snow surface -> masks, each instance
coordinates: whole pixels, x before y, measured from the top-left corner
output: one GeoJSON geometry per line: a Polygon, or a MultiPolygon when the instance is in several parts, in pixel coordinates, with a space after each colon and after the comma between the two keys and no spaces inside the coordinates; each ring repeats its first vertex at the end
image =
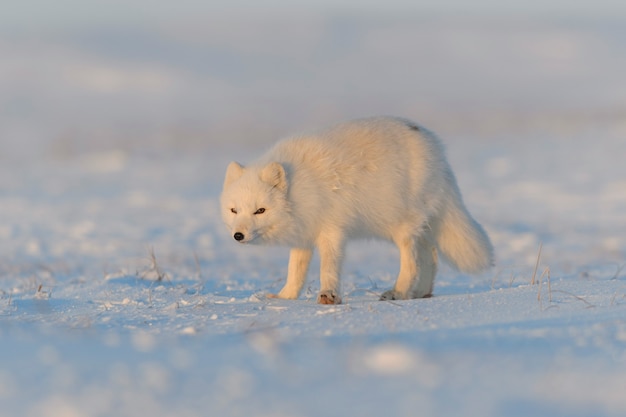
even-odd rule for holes
{"type": "Polygon", "coordinates": [[[170,25],[51,29],[45,37],[33,30],[2,32],[1,122],[0,194],[0,415],[51,417],[116,416],[621,416],[626,415],[626,95],[623,21],[476,19],[341,15],[282,20],[226,19],[170,25]],[[442,266],[432,299],[378,302],[378,295],[392,286],[399,263],[394,246],[377,242],[350,243],[343,276],[344,305],[316,305],[318,266],[313,262],[306,291],[298,301],[266,299],[263,294],[280,290],[287,270],[286,248],[241,247],[228,236],[219,216],[217,201],[225,167],[232,158],[245,162],[279,137],[305,128],[370,114],[397,114],[418,120],[441,134],[469,209],[489,232],[496,249],[497,266],[488,273],[469,277],[442,266]]]}

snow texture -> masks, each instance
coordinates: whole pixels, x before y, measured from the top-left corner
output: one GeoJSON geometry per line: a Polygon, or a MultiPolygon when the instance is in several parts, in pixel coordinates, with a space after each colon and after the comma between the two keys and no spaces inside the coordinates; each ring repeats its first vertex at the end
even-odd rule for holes
{"type": "Polygon", "coordinates": [[[626,152],[626,66],[624,22],[619,20],[480,18],[340,15],[221,17],[157,23],[56,27],[7,30],[0,31],[0,146],[0,415],[49,417],[160,416],[618,416],[626,415],[626,152]],[[316,305],[318,267],[314,258],[306,292],[297,302],[264,298],[264,294],[279,291],[285,278],[288,252],[286,248],[242,247],[229,237],[219,217],[218,200],[224,169],[230,160],[248,161],[275,140],[300,130],[371,114],[393,114],[417,120],[441,135],[468,208],[493,239],[497,260],[494,270],[474,277],[442,267],[432,299],[380,302],[378,296],[393,285],[399,262],[394,245],[377,242],[350,243],[343,274],[344,305],[316,305]]]}

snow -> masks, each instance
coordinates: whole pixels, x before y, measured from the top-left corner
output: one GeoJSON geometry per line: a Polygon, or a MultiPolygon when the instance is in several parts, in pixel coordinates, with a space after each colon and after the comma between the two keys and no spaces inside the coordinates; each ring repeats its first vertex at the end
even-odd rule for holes
{"type": "Polygon", "coordinates": [[[0,32],[0,105],[0,219],[0,415],[49,417],[126,416],[316,416],[320,415],[475,416],[621,416],[626,414],[626,153],[623,22],[617,20],[490,18],[361,16],[340,14],[265,21],[210,18],[214,26],[195,21],[138,26],[50,29],[45,38],[30,30],[0,32]],[[287,270],[287,249],[236,245],[222,224],[217,204],[224,169],[230,160],[247,161],[279,137],[314,126],[372,114],[397,114],[418,120],[441,135],[468,207],[489,233],[496,249],[497,265],[487,273],[470,277],[443,266],[436,280],[434,298],[380,303],[378,296],[393,285],[399,258],[393,245],[377,242],[350,243],[343,274],[343,305],[316,305],[318,258],[314,259],[305,292],[297,302],[265,298],[281,288],[287,270]]]}

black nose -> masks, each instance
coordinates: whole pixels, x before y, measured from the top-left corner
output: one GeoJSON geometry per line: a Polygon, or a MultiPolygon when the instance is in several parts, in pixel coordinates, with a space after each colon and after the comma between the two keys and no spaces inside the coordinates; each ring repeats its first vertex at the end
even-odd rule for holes
{"type": "Polygon", "coordinates": [[[234,235],[234,239],[238,241],[240,241],[244,239],[244,234],[240,232],[236,232],[234,235]]]}

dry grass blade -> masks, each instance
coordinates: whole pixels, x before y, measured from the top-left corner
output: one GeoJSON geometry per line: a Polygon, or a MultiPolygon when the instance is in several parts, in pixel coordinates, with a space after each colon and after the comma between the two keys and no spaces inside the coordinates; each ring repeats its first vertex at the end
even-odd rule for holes
{"type": "Polygon", "coordinates": [[[619,277],[622,271],[626,265],[626,264],[621,264],[623,265],[619,265],[615,274],[614,275],[611,279],[612,280],[617,280],[619,277]]]}
{"type": "Polygon", "coordinates": [[[153,280],[157,282],[161,282],[169,278],[168,277],[167,274],[162,271],[157,261],[156,255],[153,247],[151,247],[149,251],[149,255],[150,267],[145,271],[141,273],[138,272],[142,279],[149,279],[153,280]]]}
{"type": "Polygon", "coordinates": [[[587,308],[592,308],[596,307],[595,305],[589,302],[582,297],[567,291],[561,290],[555,290],[554,292],[562,293],[563,294],[573,297],[578,300],[581,301],[587,305],[587,308]]]}
{"type": "Polygon", "coordinates": [[[541,256],[542,248],[542,243],[541,241],[538,252],[535,266],[531,281],[531,285],[535,285],[536,281],[536,276],[540,260],[541,256]]]}
{"type": "Polygon", "coordinates": [[[549,297],[549,301],[551,304],[552,300],[552,296],[551,281],[551,276],[549,267],[546,268],[547,272],[547,280],[549,297]]]}
{"type": "Polygon", "coordinates": [[[548,288],[549,296],[549,302],[552,302],[552,294],[550,280],[550,268],[546,267],[541,275],[539,279],[539,286],[537,298],[540,303],[542,303],[541,293],[542,291],[543,282],[544,276],[547,277],[548,288]]]}
{"type": "Polygon", "coordinates": [[[196,272],[199,279],[202,278],[202,271],[200,262],[197,254],[194,250],[193,256],[194,254],[194,259],[196,268],[196,272]]]}

